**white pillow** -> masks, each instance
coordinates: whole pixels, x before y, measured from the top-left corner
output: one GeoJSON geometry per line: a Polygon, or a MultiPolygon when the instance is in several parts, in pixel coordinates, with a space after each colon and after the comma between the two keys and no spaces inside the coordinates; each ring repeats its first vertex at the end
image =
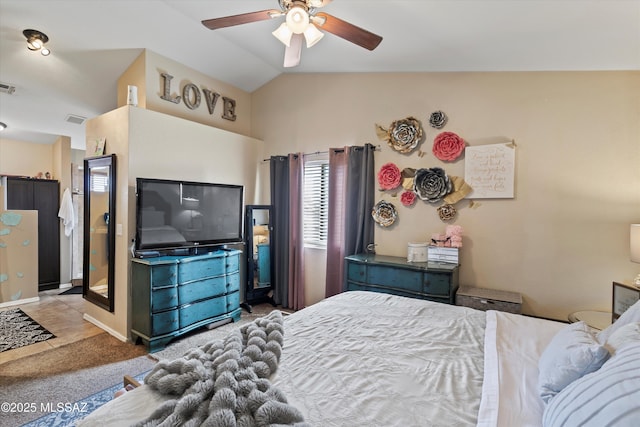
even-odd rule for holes
{"type": "Polygon", "coordinates": [[[595,371],[600,368],[610,355],[606,348],[599,344],[588,325],[581,321],[567,326],[560,330],[552,339],[542,354],[539,360],[539,370],[538,387],[541,399],[547,404],[558,393],[571,383],[584,375],[595,371]]]}
{"type": "Polygon", "coordinates": [[[575,426],[590,427],[614,426],[619,427],[638,427],[640,418],[640,341],[621,348],[597,371],[587,375],[575,381],[554,397],[546,407],[543,416],[543,427],[571,427],[575,426]]]}
{"type": "Polygon", "coordinates": [[[604,344],[608,339],[615,330],[629,323],[636,322],[640,322],[640,299],[628,309],[611,325],[597,334],[597,338],[600,343],[604,344]]]}
{"type": "Polygon", "coordinates": [[[623,346],[633,342],[640,342],[640,322],[632,322],[620,327],[611,334],[604,345],[604,346],[612,356],[623,346]]]}

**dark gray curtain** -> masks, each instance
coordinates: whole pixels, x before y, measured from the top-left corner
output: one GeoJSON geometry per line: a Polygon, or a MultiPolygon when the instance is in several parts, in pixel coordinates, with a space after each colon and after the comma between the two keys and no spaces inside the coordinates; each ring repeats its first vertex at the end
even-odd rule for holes
{"type": "Polygon", "coordinates": [[[274,230],[271,237],[273,259],[272,263],[273,267],[272,275],[273,287],[273,299],[276,304],[281,305],[286,305],[288,301],[288,285],[289,279],[288,256],[289,228],[290,221],[289,216],[289,194],[290,190],[289,181],[289,164],[287,156],[272,156],[270,159],[270,191],[271,203],[273,207],[272,218],[274,230]]]}
{"type": "Polygon", "coordinates": [[[363,147],[347,147],[347,167],[345,229],[345,256],[366,252],[367,245],[374,243],[374,222],[371,212],[374,205],[375,189],[374,153],[376,147],[368,143],[363,147]]]}
{"type": "Polygon", "coordinates": [[[274,302],[285,308],[296,310],[304,308],[305,302],[304,246],[302,205],[304,161],[302,154],[290,154],[286,157],[273,157],[271,161],[271,195],[275,224],[273,235],[276,239],[274,243],[274,258],[273,262],[275,275],[274,302]]]}
{"type": "Polygon", "coordinates": [[[365,253],[368,245],[374,242],[374,223],[371,213],[374,204],[375,188],[374,153],[375,147],[369,143],[364,146],[348,147],[341,149],[330,149],[329,154],[329,213],[325,296],[329,297],[344,291],[344,257],[352,254],[365,253]]]}

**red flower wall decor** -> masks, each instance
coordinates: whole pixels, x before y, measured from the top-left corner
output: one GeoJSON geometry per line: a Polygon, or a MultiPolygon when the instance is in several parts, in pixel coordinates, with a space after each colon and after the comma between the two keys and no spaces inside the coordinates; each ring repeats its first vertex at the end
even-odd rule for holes
{"type": "Polygon", "coordinates": [[[385,163],[380,169],[377,176],[379,185],[382,190],[391,190],[396,188],[400,185],[402,178],[401,172],[399,168],[393,163],[385,163]]]}
{"type": "Polygon", "coordinates": [[[404,191],[401,195],[400,199],[402,204],[407,207],[412,206],[415,202],[417,197],[414,191],[404,191]]]}
{"type": "Polygon", "coordinates": [[[457,159],[465,149],[465,143],[463,139],[453,132],[443,132],[435,137],[432,150],[435,157],[443,161],[453,161],[457,159]]]}

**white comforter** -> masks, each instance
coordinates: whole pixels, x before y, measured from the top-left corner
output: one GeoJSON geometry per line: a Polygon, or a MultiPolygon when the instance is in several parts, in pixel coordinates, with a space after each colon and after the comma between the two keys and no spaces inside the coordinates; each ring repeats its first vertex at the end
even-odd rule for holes
{"type": "Polygon", "coordinates": [[[286,318],[284,354],[273,384],[285,393],[290,403],[305,414],[305,420],[315,426],[329,427],[450,426],[475,425],[478,411],[482,384],[485,313],[471,309],[407,298],[363,292],[348,292],[314,305],[286,318]]]}
{"type": "MultiPolygon", "coordinates": [[[[562,324],[498,312],[483,312],[467,308],[383,294],[364,292],[347,292],[326,300],[286,317],[283,355],[273,382],[304,415],[307,422],[317,427],[466,426],[511,426],[540,425],[541,409],[535,388],[537,381],[537,359],[552,336],[562,324]],[[487,338],[485,343],[485,317],[487,326],[487,338]]],[[[80,426],[121,426],[144,419],[164,399],[161,395],[143,386],[116,399],[93,413],[80,426]]]]}

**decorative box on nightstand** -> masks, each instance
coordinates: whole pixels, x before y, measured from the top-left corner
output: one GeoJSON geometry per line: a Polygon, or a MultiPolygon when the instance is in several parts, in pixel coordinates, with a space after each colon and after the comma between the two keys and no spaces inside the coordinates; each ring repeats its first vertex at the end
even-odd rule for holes
{"type": "Polygon", "coordinates": [[[460,286],[456,295],[456,305],[468,307],[483,310],[495,310],[519,314],[521,313],[522,305],[522,298],[520,293],[506,291],[464,286],[460,286]]]}

